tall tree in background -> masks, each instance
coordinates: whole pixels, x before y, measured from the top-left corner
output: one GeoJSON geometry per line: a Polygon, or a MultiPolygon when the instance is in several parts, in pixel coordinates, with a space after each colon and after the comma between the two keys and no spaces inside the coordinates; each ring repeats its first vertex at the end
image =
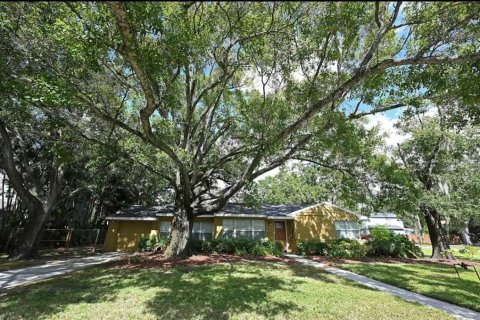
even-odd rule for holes
{"type": "MultiPolygon", "coordinates": [[[[219,210],[249,182],[295,157],[317,137],[325,135],[340,124],[374,113],[390,110],[403,106],[416,106],[422,93],[418,88],[430,86],[429,80],[422,76],[431,66],[454,65],[469,73],[475,73],[480,56],[478,49],[479,26],[476,22],[480,9],[475,3],[307,3],[189,3],[78,3],[0,4],[1,31],[11,36],[13,49],[1,63],[2,77],[13,82],[28,78],[34,86],[46,84],[69,99],[67,111],[78,110],[124,131],[129,139],[150,149],[131,156],[153,162],[174,191],[175,212],[166,255],[173,256],[188,254],[194,217],[219,210]],[[37,70],[8,69],[8,58],[19,51],[37,70]],[[215,184],[219,179],[225,183],[224,188],[215,184]]],[[[41,106],[53,112],[66,106],[55,104],[41,106]]]]}
{"type": "Polygon", "coordinates": [[[375,163],[382,140],[377,128],[367,130],[359,120],[347,122],[337,121],[335,127],[321,135],[313,137],[308,144],[303,147],[293,156],[291,161],[281,168],[279,173],[265,178],[248,186],[245,190],[243,198],[247,203],[258,204],[266,203],[277,204],[315,204],[322,201],[329,201],[356,210],[367,210],[371,205],[373,194],[371,189],[373,185],[372,172],[376,170],[375,163]]]}
{"type": "Polygon", "coordinates": [[[61,134],[58,130],[51,127],[38,131],[34,129],[46,124],[38,124],[32,119],[23,119],[23,121],[28,121],[28,128],[22,128],[16,132],[7,129],[4,121],[0,119],[0,139],[1,165],[7,174],[9,183],[13,186],[17,195],[29,212],[29,218],[25,226],[25,230],[13,257],[20,258],[29,257],[36,244],[40,232],[47,218],[57,205],[63,186],[63,180],[64,170],[61,159],[52,150],[55,137],[61,134]],[[29,133],[35,132],[35,137],[22,130],[33,130],[29,133]]]}
{"type": "Polygon", "coordinates": [[[480,206],[476,200],[479,190],[479,182],[480,176],[477,169],[480,158],[480,141],[479,128],[474,117],[466,118],[460,118],[451,110],[447,114],[448,109],[459,110],[458,102],[443,96],[442,104],[438,103],[436,107],[428,107],[429,112],[406,113],[398,123],[401,130],[409,138],[397,146],[391,153],[390,157],[385,157],[384,161],[379,162],[376,179],[381,187],[379,192],[376,196],[378,207],[387,208],[403,216],[414,217],[419,216],[427,227],[432,246],[432,258],[440,258],[449,245],[447,235],[446,224],[450,222],[461,225],[478,216],[480,206]]]}

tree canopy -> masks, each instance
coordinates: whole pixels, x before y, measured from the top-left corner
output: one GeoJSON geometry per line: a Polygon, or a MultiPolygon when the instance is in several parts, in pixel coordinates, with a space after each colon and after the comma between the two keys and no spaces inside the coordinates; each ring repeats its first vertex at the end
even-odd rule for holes
{"type": "Polygon", "coordinates": [[[367,2],[363,3],[265,2],[212,3],[208,2],[126,3],[0,3],[0,71],[3,78],[2,89],[6,97],[1,112],[14,113],[23,108],[37,108],[39,116],[45,114],[66,122],[87,138],[113,144],[134,160],[154,169],[174,191],[175,213],[167,255],[178,255],[187,252],[194,216],[219,210],[248,183],[293,158],[307,156],[313,151],[328,155],[335,146],[324,142],[328,136],[364,116],[401,107],[417,108],[430,93],[448,89],[453,83],[436,75],[450,72],[460,76],[450,90],[463,97],[464,112],[475,118],[477,96],[468,89],[478,78],[479,5],[471,2],[437,3],[367,2]],[[98,132],[98,128],[109,129],[114,142],[98,132]]]}

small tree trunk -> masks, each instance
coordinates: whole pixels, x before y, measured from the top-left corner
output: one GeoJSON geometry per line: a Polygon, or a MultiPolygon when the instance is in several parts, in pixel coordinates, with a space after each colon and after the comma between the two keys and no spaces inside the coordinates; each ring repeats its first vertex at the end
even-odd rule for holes
{"type": "Polygon", "coordinates": [[[420,217],[417,215],[415,215],[414,220],[414,232],[421,246],[422,245],[423,247],[423,233],[422,226],[420,222],[420,217]]]}
{"type": "Polygon", "coordinates": [[[36,246],[39,242],[39,236],[47,218],[49,212],[45,210],[42,206],[38,206],[34,212],[30,212],[30,217],[26,225],[21,239],[19,243],[13,253],[10,257],[10,259],[21,259],[30,258],[36,254],[36,246]]]}
{"type": "Polygon", "coordinates": [[[472,245],[472,242],[470,236],[469,226],[469,222],[468,220],[464,220],[464,222],[462,230],[460,231],[460,235],[462,239],[464,245],[472,245]]]}
{"type": "Polygon", "coordinates": [[[183,209],[176,209],[174,216],[172,220],[171,229],[170,235],[168,240],[168,244],[164,254],[168,257],[185,257],[191,255],[191,236],[193,228],[193,215],[188,213],[183,209]]]}
{"type": "MultiPolygon", "coordinates": [[[[429,232],[429,236],[431,240],[432,248],[432,254],[431,259],[440,259],[443,257],[442,254],[447,248],[448,250],[448,245],[445,241],[444,237],[443,237],[441,228],[440,217],[438,213],[435,209],[427,207],[423,207],[422,212],[425,218],[426,224],[429,232]]],[[[453,256],[449,254],[448,258],[453,259],[453,256]]]]}

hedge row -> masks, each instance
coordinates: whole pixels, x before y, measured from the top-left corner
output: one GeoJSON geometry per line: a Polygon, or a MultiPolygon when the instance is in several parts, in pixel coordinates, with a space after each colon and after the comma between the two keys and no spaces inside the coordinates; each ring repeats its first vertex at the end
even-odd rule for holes
{"type": "MultiPolygon", "coordinates": [[[[367,241],[363,243],[355,240],[345,239],[338,239],[326,242],[312,241],[300,241],[297,245],[297,253],[303,255],[318,255],[332,258],[355,259],[372,256],[407,257],[414,258],[423,256],[422,250],[412,242],[403,236],[396,234],[384,227],[375,227],[371,231],[367,241]]],[[[193,253],[222,253],[233,254],[241,256],[247,255],[262,256],[271,255],[280,257],[283,253],[283,249],[280,243],[267,240],[235,239],[230,238],[222,238],[203,241],[193,239],[192,246],[193,253]]],[[[138,247],[141,252],[157,250],[159,247],[162,252],[167,244],[167,239],[156,236],[147,236],[140,239],[138,247]]]]}
{"type": "Polygon", "coordinates": [[[325,242],[315,241],[300,241],[297,246],[297,253],[304,255],[318,255],[333,258],[362,258],[367,256],[382,257],[380,256],[395,257],[404,257],[415,258],[424,256],[422,250],[412,242],[402,235],[396,234],[390,230],[384,227],[376,227],[371,229],[370,234],[366,242],[362,243],[356,240],[344,239],[339,239],[325,242]]]}
{"type": "Polygon", "coordinates": [[[233,254],[241,256],[247,255],[262,256],[272,255],[275,256],[281,256],[283,253],[283,249],[280,243],[267,240],[236,239],[230,238],[222,238],[220,239],[215,239],[204,241],[195,240],[192,244],[192,251],[200,253],[222,253],[233,254]]]}
{"type": "Polygon", "coordinates": [[[355,240],[345,239],[338,239],[326,242],[314,241],[300,241],[297,245],[297,253],[303,255],[317,255],[324,256],[332,258],[341,258],[345,259],[352,258],[361,258],[366,256],[367,252],[367,247],[366,245],[355,240]]]}
{"type": "MultiPolygon", "coordinates": [[[[276,243],[268,240],[261,240],[241,239],[224,238],[201,241],[202,240],[192,240],[192,251],[195,253],[222,253],[233,254],[241,256],[247,255],[262,256],[272,255],[275,256],[281,256],[283,252],[283,249],[280,243],[276,243]]],[[[162,251],[165,249],[168,239],[156,236],[145,236],[140,239],[138,246],[139,252],[152,251],[159,249],[162,251]]]]}

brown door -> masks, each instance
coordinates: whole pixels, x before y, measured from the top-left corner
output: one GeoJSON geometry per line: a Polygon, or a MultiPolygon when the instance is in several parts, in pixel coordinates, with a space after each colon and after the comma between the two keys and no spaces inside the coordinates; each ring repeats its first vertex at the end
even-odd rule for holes
{"type": "Polygon", "coordinates": [[[286,241],[286,234],[285,225],[285,221],[275,221],[275,240],[277,241],[281,241],[284,245],[286,241]]]}

